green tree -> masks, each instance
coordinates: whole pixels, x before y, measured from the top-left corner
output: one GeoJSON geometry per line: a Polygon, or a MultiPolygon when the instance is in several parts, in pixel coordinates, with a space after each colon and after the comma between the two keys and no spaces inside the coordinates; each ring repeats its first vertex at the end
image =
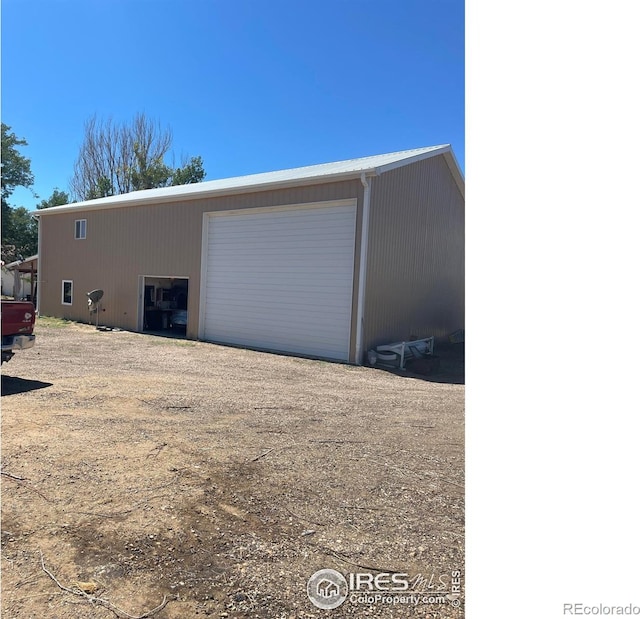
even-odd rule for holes
{"type": "Polygon", "coordinates": [[[97,178],[95,185],[90,187],[84,197],[85,200],[90,200],[115,195],[113,184],[106,176],[101,176],[97,178]]]}
{"type": "Polygon", "coordinates": [[[171,179],[171,185],[181,185],[202,182],[205,177],[205,172],[202,159],[200,156],[192,158],[181,167],[174,170],[171,179]]]}
{"type": "Polygon", "coordinates": [[[2,261],[9,262],[15,260],[19,253],[26,257],[37,252],[37,225],[25,207],[14,209],[10,206],[8,200],[15,189],[19,186],[30,188],[34,182],[30,160],[19,152],[18,147],[27,146],[26,140],[17,137],[5,123],[1,123],[1,186],[2,230],[1,240],[2,244],[2,261]]]}
{"type": "Polygon", "coordinates": [[[25,258],[36,254],[38,250],[38,224],[27,208],[21,206],[12,209],[11,228],[11,244],[13,248],[12,252],[11,260],[16,260],[21,256],[25,258]]]}
{"type": "Polygon", "coordinates": [[[34,181],[33,175],[31,171],[31,163],[29,159],[20,154],[16,147],[29,145],[24,139],[17,138],[15,134],[10,131],[11,127],[1,122],[1,187],[2,201],[7,200],[16,187],[20,186],[28,188],[32,186],[34,181]]]}
{"type": "Polygon", "coordinates": [[[54,188],[52,195],[47,199],[43,200],[35,206],[39,210],[69,204],[71,203],[70,197],[68,193],[60,190],[58,188],[54,188]]]}

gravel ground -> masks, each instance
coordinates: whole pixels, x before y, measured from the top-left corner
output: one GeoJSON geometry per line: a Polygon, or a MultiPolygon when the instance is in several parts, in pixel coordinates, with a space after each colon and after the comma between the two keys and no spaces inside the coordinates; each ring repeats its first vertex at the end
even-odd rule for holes
{"type": "Polygon", "coordinates": [[[19,352],[2,370],[2,616],[7,618],[198,617],[409,617],[456,618],[464,616],[464,390],[461,359],[443,356],[437,373],[422,377],[127,332],[102,332],[88,326],[40,318],[35,349],[19,352]],[[416,604],[401,592],[367,591],[367,577],[360,576],[360,588],[335,610],[316,609],[306,594],[310,575],[327,567],[346,575],[373,573],[381,587],[397,586],[384,573],[404,573],[410,590],[423,592],[416,604]],[[455,589],[460,572],[462,595],[455,589]]]}

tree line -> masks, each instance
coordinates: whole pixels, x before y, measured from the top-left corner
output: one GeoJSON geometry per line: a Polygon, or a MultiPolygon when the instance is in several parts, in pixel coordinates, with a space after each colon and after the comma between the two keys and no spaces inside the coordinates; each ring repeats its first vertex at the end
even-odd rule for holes
{"type": "MultiPolygon", "coordinates": [[[[101,119],[95,115],[85,122],[83,140],[69,183],[68,192],[55,188],[50,197],[39,202],[35,208],[41,209],[147,189],[201,182],[206,176],[201,156],[185,158],[179,166],[169,165],[165,160],[172,146],[173,138],[171,130],[139,113],[129,122],[116,123],[111,119],[101,119]]],[[[6,263],[37,254],[37,222],[25,206],[13,206],[8,202],[17,187],[32,188],[34,181],[30,159],[21,153],[22,148],[28,146],[26,139],[18,137],[7,124],[2,123],[1,195],[2,203],[2,261],[6,263]]]]}

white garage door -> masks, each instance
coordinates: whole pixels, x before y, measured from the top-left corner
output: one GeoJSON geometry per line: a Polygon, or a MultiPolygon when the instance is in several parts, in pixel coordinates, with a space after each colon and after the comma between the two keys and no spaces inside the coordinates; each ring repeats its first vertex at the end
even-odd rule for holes
{"type": "Polygon", "coordinates": [[[349,355],[356,215],[354,204],[209,214],[208,219],[204,306],[203,316],[205,340],[348,361],[349,355]]]}

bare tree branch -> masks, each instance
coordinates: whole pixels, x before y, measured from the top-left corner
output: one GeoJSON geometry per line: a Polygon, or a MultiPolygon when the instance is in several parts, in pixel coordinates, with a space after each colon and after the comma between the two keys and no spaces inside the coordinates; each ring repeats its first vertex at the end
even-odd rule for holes
{"type": "Polygon", "coordinates": [[[170,129],[163,129],[160,124],[149,119],[143,112],[136,115],[131,123],[116,124],[111,117],[101,121],[94,115],[85,123],[84,138],[78,157],[75,163],[73,176],[70,182],[70,188],[75,199],[86,200],[138,190],[169,185],[174,170],[164,163],[164,158],[172,144],[172,133],[170,129]]]}

